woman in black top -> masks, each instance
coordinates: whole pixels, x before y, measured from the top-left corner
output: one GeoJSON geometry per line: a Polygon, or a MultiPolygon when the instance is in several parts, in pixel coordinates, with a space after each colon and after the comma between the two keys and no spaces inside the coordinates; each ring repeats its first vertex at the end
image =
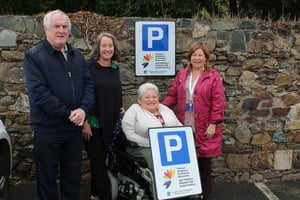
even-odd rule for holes
{"type": "Polygon", "coordinates": [[[122,92],[120,74],[118,65],[112,61],[116,61],[119,55],[116,38],[111,33],[101,33],[98,37],[94,48],[91,53],[91,59],[87,61],[89,67],[90,73],[95,85],[95,105],[89,114],[83,128],[83,134],[85,146],[91,165],[91,200],[98,200],[96,199],[109,200],[112,198],[110,181],[107,172],[106,162],[107,156],[107,151],[109,146],[113,141],[113,132],[114,126],[119,118],[120,112],[124,114],[124,110],[122,107],[122,92]]]}

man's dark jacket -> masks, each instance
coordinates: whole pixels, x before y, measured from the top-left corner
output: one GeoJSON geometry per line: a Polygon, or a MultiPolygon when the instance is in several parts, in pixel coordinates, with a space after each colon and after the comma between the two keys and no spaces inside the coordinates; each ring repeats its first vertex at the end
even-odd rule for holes
{"type": "Polygon", "coordinates": [[[52,48],[46,39],[43,42],[33,47],[26,52],[24,62],[24,71],[30,105],[30,113],[32,122],[34,126],[34,130],[38,132],[53,132],[64,131],[82,128],[69,121],[70,111],[81,107],[87,114],[94,104],[94,85],[91,79],[89,71],[84,58],[80,51],[67,45],[67,62],[64,57],[63,53],[52,48]]]}

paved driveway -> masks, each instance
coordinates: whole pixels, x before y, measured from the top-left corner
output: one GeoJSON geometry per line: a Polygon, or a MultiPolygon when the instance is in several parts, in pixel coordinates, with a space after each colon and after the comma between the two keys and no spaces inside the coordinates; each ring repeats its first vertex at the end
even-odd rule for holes
{"type": "MultiPolygon", "coordinates": [[[[245,182],[241,183],[223,182],[213,182],[213,192],[208,200],[300,200],[300,180],[295,182],[278,182],[256,183],[257,184],[245,182]]],[[[14,186],[11,186],[10,190],[11,200],[35,200],[36,198],[35,182],[14,186]]],[[[89,200],[89,186],[81,186],[81,200],[89,200]]]]}

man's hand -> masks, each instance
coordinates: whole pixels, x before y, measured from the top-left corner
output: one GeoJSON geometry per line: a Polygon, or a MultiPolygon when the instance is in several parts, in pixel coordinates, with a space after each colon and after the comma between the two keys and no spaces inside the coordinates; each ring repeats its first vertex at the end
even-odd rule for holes
{"type": "Polygon", "coordinates": [[[77,109],[76,109],[72,111],[71,112],[70,116],[69,117],[70,121],[71,121],[77,125],[78,126],[83,126],[85,119],[85,113],[83,109],[79,108],[77,109]]]}

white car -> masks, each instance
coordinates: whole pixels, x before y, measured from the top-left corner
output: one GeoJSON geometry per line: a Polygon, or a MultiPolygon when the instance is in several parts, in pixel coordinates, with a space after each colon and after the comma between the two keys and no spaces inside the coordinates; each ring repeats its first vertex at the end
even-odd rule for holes
{"type": "Polygon", "coordinates": [[[0,200],[8,200],[9,196],[9,179],[11,170],[12,162],[12,151],[10,138],[1,120],[0,121],[0,200]]]}

